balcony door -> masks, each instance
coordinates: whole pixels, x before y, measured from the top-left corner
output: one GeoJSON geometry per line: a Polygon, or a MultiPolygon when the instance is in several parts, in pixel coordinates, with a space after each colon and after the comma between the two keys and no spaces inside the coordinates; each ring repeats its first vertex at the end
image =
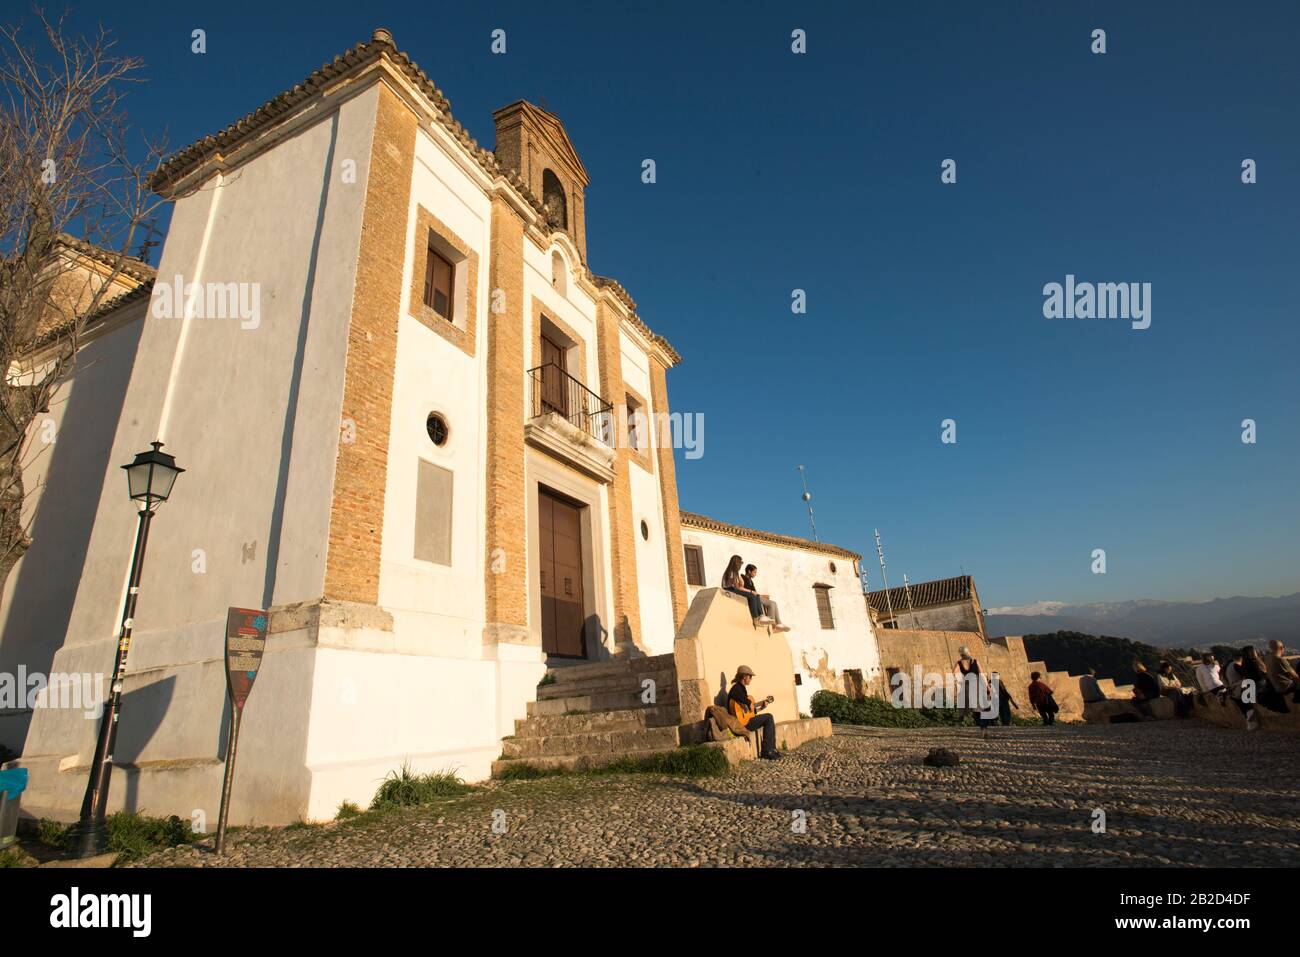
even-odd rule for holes
{"type": "Polygon", "coordinates": [[[556,412],[567,418],[569,414],[567,398],[568,394],[566,369],[566,350],[543,334],[541,338],[542,384],[542,392],[541,403],[543,412],[556,412]]]}
{"type": "Polygon", "coordinates": [[[540,577],[543,651],[549,656],[585,658],[581,507],[539,488],[540,577]]]}

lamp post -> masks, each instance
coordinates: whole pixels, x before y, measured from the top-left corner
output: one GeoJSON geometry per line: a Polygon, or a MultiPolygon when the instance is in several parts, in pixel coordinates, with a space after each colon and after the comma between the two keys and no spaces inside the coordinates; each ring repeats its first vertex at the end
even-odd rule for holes
{"type": "Polygon", "coordinates": [[[185,470],[176,466],[174,457],[161,451],[163,442],[153,441],[151,450],[137,454],[132,463],[121,467],[127,472],[130,499],[141,504],[127,593],[122,615],[116,658],[111,680],[109,706],[102,714],[97,742],[81,812],[78,830],[78,853],[81,858],[103,853],[106,848],[105,816],[124,676],[150,523],[156,506],[167,500],[177,476],[185,470]]]}

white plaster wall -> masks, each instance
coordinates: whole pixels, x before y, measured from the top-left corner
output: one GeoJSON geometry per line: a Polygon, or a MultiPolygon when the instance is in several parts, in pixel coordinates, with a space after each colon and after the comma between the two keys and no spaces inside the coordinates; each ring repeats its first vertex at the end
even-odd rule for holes
{"type": "MultiPolygon", "coordinates": [[[[133,517],[125,496],[125,477],[111,455],[143,325],[144,301],[130,308],[131,319],[111,333],[88,343],[80,352],[74,372],[58,392],[47,413],[38,414],[30,429],[24,473],[25,488],[24,515],[33,543],[5,582],[0,608],[0,673],[16,675],[21,664],[29,672],[47,673],[63,642],[76,597],[99,502],[97,490],[102,480],[120,497],[118,504],[128,521],[133,517]],[[53,427],[53,442],[47,442],[48,423],[53,427]],[[47,495],[51,505],[43,509],[47,495]]],[[[0,711],[0,744],[21,752],[32,715],[22,706],[12,711],[0,711]]],[[[105,670],[109,663],[99,663],[95,670],[105,670]]]]}
{"type": "Polygon", "coordinates": [[[638,597],[643,641],[649,654],[664,654],[672,651],[676,631],[671,601],[662,492],[658,475],[657,448],[660,436],[654,417],[657,410],[653,404],[648,355],[626,332],[621,332],[620,340],[623,381],[645,400],[649,423],[648,432],[650,471],[633,462],[629,462],[633,533],[636,548],[638,597]],[[650,528],[649,539],[643,537],[640,526],[643,519],[650,528]]]}
{"type": "Polygon", "coordinates": [[[657,473],[648,472],[634,463],[630,463],[633,532],[636,545],[637,583],[642,634],[647,651],[651,654],[663,654],[672,651],[675,634],[668,572],[666,542],[661,492],[657,473]],[[650,529],[649,540],[643,537],[640,526],[643,519],[650,529]]]}
{"type": "MultiPolygon", "coordinates": [[[[728,561],[734,553],[758,567],[756,587],[778,603],[783,623],[792,628],[784,635],[791,647],[801,682],[797,689],[800,711],[810,713],[812,695],[823,686],[812,671],[826,666],[838,674],[845,668],[861,669],[866,682],[880,670],[879,650],[871,627],[853,560],[730,536],[684,525],[682,531],[684,545],[697,545],[703,549],[705,587],[719,587],[728,561]],[[822,629],[813,587],[818,582],[832,585],[831,598],[836,628],[822,629]],[[828,567],[833,560],[837,568],[833,574],[828,567]]],[[[702,586],[688,585],[688,596],[692,601],[702,586]]],[[[843,684],[828,688],[843,694],[843,684]]]]}
{"type": "MultiPolygon", "coordinates": [[[[130,763],[179,761],[206,768],[221,752],[225,681],[219,666],[227,606],[261,607],[307,600],[321,595],[334,463],[337,455],[346,343],[377,96],[372,86],[237,169],[177,201],[159,266],[159,281],[251,283],[260,290],[260,324],[244,329],[238,319],[145,318],[124,399],[116,385],[82,393],[77,402],[116,404],[121,410],[108,454],[95,461],[53,460],[54,467],[80,470],[81,493],[97,503],[79,570],[44,552],[29,574],[78,579],[70,613],[7,621],[0,645],[8,650],[19,628],[58,628],[65,641],[49,666],[57,672],[107,672],[111,667],[136,518],[118,466],[159,437],[187,470],[155,519],[144,570],[119,731],[119,760],[130,763]],[[338,168],[344,158],[356,159],[356,184],[343,183],[338,168]],[[295,369],[300,372],[296,401],[290,401],[295,369]],[[267,572],[280,543],[274,574],[267,572]]],[[[33,776],[32,803],[66,791],[70,772],[50,774],[60,761],[85,766],[98,723],[72,713],[44,710],[35,715],[25,743],[24,762],[43,769],[33,776]]],[[[186,777],[140,776],[138,793],[124,796],[154,811],[185,813],[210,795],[184,791],[186,777]]],[[[285,775],[283,746],[273,734],[241,745],[241,773],[252,785],[285,775]]],[[[278,696],[259,687],[252,703],[279,730],[305,725],[303,695],[278,696]]],[[[121,801],[132,776],[115,774],[113,802],[121,801]]],[[[271,670],[259,682],[275,683],[271,670]]]]}
{"type": "MultiPolygon", "coordinates": [[[[595,302],[578,286],[577,263],[569,248],[559,240],[544,249],[538,248],[532,241],[524,240],[525,321],[526,329],[525,369],[535,368],[541,361],[532,337],[532,298],[537,297],[547,314],[568,324],[582,339],[584,346],[586,374],[584,385],[594,393],[600,394],[595,302]],[[563,293],[552,284],[552,254],[558,251],[564,260],[566,269],[565,289],[563,293]]],[[[569,373],[578,378],[578,363],[570,363],[569,373]]],[[[526,415],[531,413],[531,395],[526,393],[526,415]]]]}
{"type": "Polygon", "coordinates": [[[490,216],[490,200],[423,129],[418,133],[408,220],[386,486],[379,597],[379,604],[394,615],[396,633],[417,644],[420,652],[481,659],[485,595],[482,515],[485,422],[484,417],[490,216]],[[476,355],[471,357],[409,314],[412,272],[422,266],[423,237],[415,237],[416,206],[424,206],[477,252],[479,267],[476,290],[476,355]],[[414,558],[415,516],[418,464],[421,458],[453,472],[452,562],[450,567],[414,558]],[[428,438],[426,420],[431,411],[442,412],[450,426],[448,443],[438,448],[428,438]]]}

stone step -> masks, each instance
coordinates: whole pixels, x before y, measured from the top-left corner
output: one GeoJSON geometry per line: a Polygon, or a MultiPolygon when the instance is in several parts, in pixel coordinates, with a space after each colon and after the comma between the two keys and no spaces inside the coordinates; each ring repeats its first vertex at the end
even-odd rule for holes
{"type": "Polygon", "coordinates": [[[632,671],[643,670],[664,670],[675,666],[672,653],[651,657],[576,665],[564,665],[553,667],[550,672],[555,676],[556,683],[560,684],[610,676],[625,675],[632,671]]]}
{"type": "MultiPolygon", "coordinates": [[[[649,706],[642,700],[641,690],[629,691],[605,692],[594,694],[578,694],[568,697],[549,698],[527,703],[527,716],[532,717],[559,715],[577,712],[590,713],[640,708],[649,706]]],[[[658,706],[676,706],[678,702],[676,683],[668,688],[658,688],[654,704],[658,706]]]]}
{"type": "Polygon", "coordinates": [[[675,705],[661,705],[648,707],[572,714],[538,715],[515,721],[515,737],[532,737],[559,734],[568,734],[597,731],[634,730],[650,727],[660,727],[677,723],[679,710],[675,705]]]}
{"type": "Polygon", "coordinates": [[[502,744],[504,758],[539,757],[607,752],[622,754],[638,751],[677,747],[680,743],[676,726],[613,731],[602,731],[507,739],[502,744]]]}
{"type": "Polygon", "coordinates": [[[650,679],[656,682],[659,693],[665,688],[676,685],[676,669],[662,669],[637,670],[615,675],[600,676],[574,681],[562,682],[558,681],[547,685],[539,685],[537,689],[538,700],[621,691],[641,691],[643,679],[650,679]]]}
{"type": "Polygon", "coordinates": [[[597,752],[568,755],[555,755],[540,757],[495,760],[491,766],[491,775],[498,778],[506,768],[524,765],[529,766],[545,771],[581,771],[601,767],[626,758],[637,759],[676,750],[676,747],[660,747],[621,753],[597,752]]]}

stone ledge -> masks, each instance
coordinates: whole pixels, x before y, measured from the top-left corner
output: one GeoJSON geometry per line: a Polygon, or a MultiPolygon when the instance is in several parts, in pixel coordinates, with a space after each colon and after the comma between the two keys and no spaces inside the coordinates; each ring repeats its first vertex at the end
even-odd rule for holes
{"type": "Polygon", "coordinates": [[[268,635],[301,630],[318,630],[322,628],[365,628],[390,632],[394,629],[391,613],[376,605],[329,599],[317,599],[272,608],[269,613],[268,635]]]}
{"type": "Polygon", "coordinates": [[[614,464],[616,451],[575,426],[558,413],[548,412],[529,420],[525,425],[525,442],[604,484],[613,483],[615,476],[614,464]]]}

